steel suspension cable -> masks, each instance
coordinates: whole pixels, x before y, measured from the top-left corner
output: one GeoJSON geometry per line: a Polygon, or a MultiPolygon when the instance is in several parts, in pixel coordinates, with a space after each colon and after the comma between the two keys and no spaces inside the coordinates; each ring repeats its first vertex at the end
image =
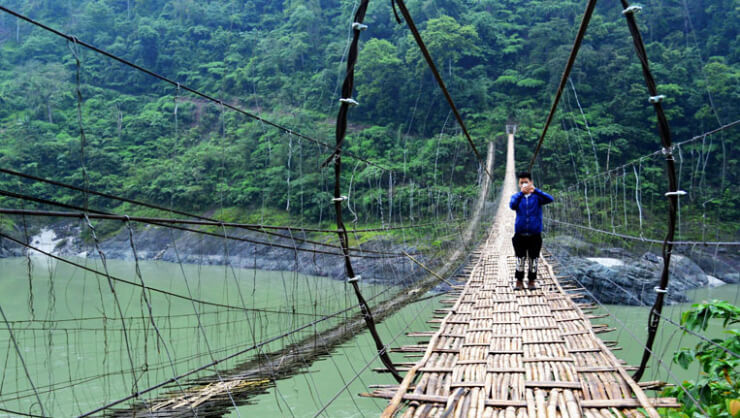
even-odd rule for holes
{"type": "Polygon", "coordinates": [[[544,126],[528,166],[528,171],[531,171],[538,155],[562,95],[574,64],[579,50],[586,33],[587,28],[596,5],[597,0],[589,0],[580,25],[576,38],[572,47],[564,70],[562,74],[556,94],[552,104],[544,126]]]}
{"type": "MultiPolygon", "coordinates": [[[[623,168],[637,164],[650,157],[662,154],[662,149],[661,149],[633,159],[621,165],[600,173],[584,177],[579,180],[574,184],[568,187],[570,191],[577,185],[596,177],[609,175],[620,172],[623,168]]],[[[701,140],[709,136],[734,127],[740,124],[740,120],[736,120],[734,121],[714,129],[673,144],[675,148],[701,140]]]]}
{"type": "Polygon", "coordinates": [[[47,418],[47,416],[45,415],[39,415],[23,412],[11,410],[3,408],[0,408],[0,412],[4,412],[10,414],[12,415],[10,416],[20,416],[36,418],[47,418]]]}
{"type": "MultiPolygon", "coordinates": [[[[324,413],[333,402],[336,401],[343,391],[347,390],[352,383],[361,376],[361,374],[367,370],[381,353],[381,352],[378,352],[368,361],[364,365],[360,371],[356,373],[354,377],[349,382],[345,383],[343,387],[325,404],[316,412],[314,413],[313,417],[315,418],[324,413]]],[[[405,321],[406,323],[404,327],[396,334],[388,344],[384,345],[382,352],[388,352],[391,344],[395,343],[401,335],[408,331],[408,330],[414,322],[414,320],[410,321],[405,321]]],[[[423,307],[428,306],[433,298],[441,295],[435,295],[425,300],[423,307]]],[[[422,301],[420,299],[416,302],[422,301]]]]}
{"type": "Polygon", "coordinates": [[[45,411],[38,392],[29,371],[21,351],[18,345],[16,340],[12,329],[9,323],[8,324],[8,319],[0,304],[0,314],[7,328],[9,335],[14,347],[20,361],[26,377],[33,391],[41,411],[41,415],[46,415],[45,411]]]}
{"type": "MultiPolygon", "coordinates": [[[[281,244],[265,242],[244,237],[240,237],[228,235],[228,239],[252,243],[254,244],[305,252],[337,256],[344,255],[341,253],[305,248],[300,248],[281,244]]],[[[82,208],[72,205],[41,198],[0,190],[0,196],[11,197],[43,204],[55,206],[76,210],[83,210],[82,208]]],[[[203,230],[193,229],[172,224],[160,223],[152,221],[149,224],[173,229],[205,235],[223,238],[223,235],[203,230]]],[[[106,212],[88,209],[88,216],[92,215],[102,217],[107,216],[122,217],[125,219],[125,215],[113,215],[106,212]]],[[[377,259],[386,257],[382,255],[352,255],[353,257],[377,259]]],[[[405,257],[405,255],[399,253],[394,255],[394,257],[405,257]]],[[[350,251],[358,251],[356,248],[350,247],[350,251]]],[[[7,210],[15,212],[19,210],[7,210]]],[[[219,226],[222,223],[218,222],[219,226]]]]}
{"type": "MultiPolygon", "coordinates": [[[[97,213],[99,214],[87,214],[92,219],[97,219],[139,222],[171,228],[171,224],[182,224],[208,226],[218,226],[222,228],[230,227],[241,228],[298,242],[333,248],[340,248],[339,246],[323,242],[266,231],[260,231],[258,226],[254,226],[254,224],[245,224],[226,222],[189,220],[181,219],[159,218],[97,213]]],[[[36,210],[18,209],[0,208],[0,214],[10,215],[33,216],[43,216],[67,218],[84,218],[85,212],[67,212],[36,210]]],[[[354,252],[377,254],[384,255],[388,257],[406,257],[405,252],[398,253],[394,252],[374,250],[351,247],[350,250],[354,252]]],[[[296,251],[301,251],[297,246],[289,247],[296,251]]],[[[274,243],[264,243],[273,247],[274,243]]],[[[0,195],[5,192],[0,189],[0,195]]],[[[225,235],[218,235],[222,238],[225,235]]],[[[231,238],[228,234],[227,239],[231,238]]],[[[287,232],[291,232],[290,228],[287,232]]]]}
{"type": "Polygon", "coordinates": [[[659,286],[656,290],[656,299],[648,317],[648,334],[642,359],[638,369],[634,374],[634,378],[639,381],[643,374],[648,361],[652,352],[652,348],[660,321],[660,316],[664,302],[664,298],[670,276],[669,268],[677,219],[678,198],[677,181],[669,125],[661,103],[663,96],[658,95],[657,86],[650,69],[647,55],[641,35],[634,16],[637,9],[631,8],[627,0],[620,0],[624,10],[623,13],[626,19],[633,41],[636,53],[640,62],[646,85],[650,96],[649,100],[652,104],[657,117],[657,124],[666,164],[666,175],[668,179],[668,186],[669,190],[666,194],[669,202],[668,219],[668,228],[662,249],[664,263],[659,286]]]}
{"type": "MultiPolygon", "coordinates": [[[[115,282],[118,282],[141,288],[146,290],[184,300],[195,302],[200,304],[233,310],[241,311],[245,310],[249,311],[270,313],[283,314],[313,316],[319,316],[314,314],[288,311],[273,310],[269,309],[247,308],[207,301],[182,295],[166,290],[153,287],[128,280],[110,274],[110,279],[115,282]]],[[[106,273],[53,254],[14,238],[4,233],[0,232],[0,237],[56,260],[92,273],[101,276],[105,277],[106,273]]]]}
{"type": "MultiPolygon", "coordinates": [[[[266,229],[279,230],[290,230],[302,232],[336,233],[336,230],[306,227],[302,226],[258,224],[222,222],[217,219],[203,216],[194,213],[166,207],[141,201],[94,190],[90,189],[86,190],[77,186],[5,168],[0,167],[0,173],[4,173],[10,175],[57,186],[114,200],[133,204],[180,215],[205,221],[202,225],[208,225],[219,226],[223,224],[229,227],[235,227],[249,229],[258,231],[266,229]]],[[[407,229],[435,225],[439,222],[424,223],[408,225],[390,226],[378,228],[363,228],[347,230],[350,232],[374,232],[403,229],[407,229]]]]}
{"type": "Polygon", "coordinates": [[[420,34],[403,0],[391,0],[392,6],[397,21],[400,25],[401,21],[396,12],[396,5],[401,12],[411,31],[413,36],[429,67],[445,97],[465,137],[479,164],[493,182],[492,174],[488,170],[482,157],[469,133],[460,113],[451,96],[420,34]]]}
{"type": "MultiPolygon", "coordinates": [[[[0,10],[22,20],[65,39],[69,42],[72,42],[75,46],[79,45],[136,70],[144,73],[154,78],[191,93],[209,101],[244,115],[259,122],[273,127],[285,133],[299,137],[324,147],[331,148],[328,144],[284,126],[261,117],[245,110],[235,105],[229,104],[222,100],[200,91],[196,89],[182,84],[178,82],[102,49],[96,47],[73,36],[60,31],[22,14],[14,11],[4,6],[0,5],[0,10]]],[[[348,156],[385,171],[389,171],[389,169],[363,158],[347,152],[348,156]]]]}
{"type": "Polygon", "coordinates": [[[353,37],[350,47],[347,62],[346,73],[342,88],[340,103],[336,124],[336,148],[332,156],[324,164],[333,161],[334,169],[334,190],[333,201],[336,217],[337,233],[342,249],[347,280],[352,286],[356,297],[361,307],[364,318],[375,344],[382,362],[391,374],[400,383],[402,379],[386,351],[377,331],[372,313],[360,290],[359,283],[360,277],[356,276],[351,261],[349,246],[349,237],[342,218],[343,202],[348,199],[341,192],[341,173],[342,167],[341,158],[342,146],[346,135],[348,114],[350,105],[357,103],[352,99],[354,83],[354,69],[358,54],[358,45],[361,32],[368,27],[363,23],[369,2],[369,0],[362,0],[355,13],[352,25],[353,37]]]}
{"type": "MultiPolygon", "coordinates": [[[[639,344],[639,340],[632,330],[621,320],[617,316],[612,314],[610,310],[590,291],[586,288],[584,284],[575,277],[572,278],[581,287],[596,304],[614,318],[631,337],[639,344]]],[[[681,383],[681,380],[671,372],[670,368],[666,367],[662,360],[656,356],[659,365],[665,369],[668,375],[676,381],[676,386],[681,388],[700,411],[706,415],[706,412],[702,409],[701,405],[681,383]]],[[[648,347],[643,345],[644,349],[652,353],[652,347],[648,347]]]]}
{"type": "MultiPolygon", "coordinates": [[[[659,316],[665,321],[675,326],[683,331],[692,335],[716,347],[737,358],[740,358],[740,354],[732,351],[725,347],[720,345],[714,341],[705,336],[691,330],[677,323],[670,318],[662,315],[659,316]]],[[[624,293],[630,298],[636,301],[641,306],[647,306],[642,299],[636,297],[633,293],[626,289],[610,278],[607,275],[601,276],[624,293]]]]}
{"type": "MultiPolygon", "coordinates": [[[[571,227],[625,239],[627,239],[658,244],[662,244],[667,241],[642,237],[633,235],[623,234],[587,226],[583,225],[575,224],[560,220],[548,217],[542,217],[547,221],[571,227]]],[[[669,241],[667,242],[673,245],[691,245],[714,246],[740,246],[740,241],[669,241]]]]}
{"type": "MultiPolygon", "coordinates": [[[[226,361],[267,345],[273,342],[297,333],[303,330],[313,327],[322,322],[338,316],[350,311],[359,305],[354,305],[318,319],[294,329],[263,341],[211,362],[193,369],[149,387],[141,390],[135,394],[131,394],[90,411],[79,416],[84,417],[90,416],[111,408],[111,407],[135,398],[147,393],[204,370],[215,366],[226,361]]],[[[393,288],[389,287],[373,297],[377,297],[393,288]]]]}

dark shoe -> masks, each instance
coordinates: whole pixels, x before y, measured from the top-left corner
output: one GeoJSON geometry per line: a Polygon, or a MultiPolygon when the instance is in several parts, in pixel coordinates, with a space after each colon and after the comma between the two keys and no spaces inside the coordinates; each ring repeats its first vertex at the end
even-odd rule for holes
{"type": "Polygon", "coordinates": [[[524,288],[523,280],[524,278],[524,272],[522,271],[515,271],[516,284],[514,290],[523,290],[524,288]]]}
{"type": "Polygon", "coordinates": [[[535,274],[529,273],[528,276],[528,289],[531,290],[536,290],[535,282],[536,280],[536,272],[535,274]]]}

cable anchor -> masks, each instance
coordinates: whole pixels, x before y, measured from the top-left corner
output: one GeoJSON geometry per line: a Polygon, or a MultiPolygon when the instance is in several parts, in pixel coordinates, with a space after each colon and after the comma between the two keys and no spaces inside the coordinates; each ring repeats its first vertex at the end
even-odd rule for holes
{"type": "Polygon", "coordinates": [[[348,198],[346,195],[343,195],[339,197],[332,198],[332,202],[341,202],[349,199],[348,198]]]}
{"type": "Polygon", "coordinates": [[[649,102],[652,104],[656,104],[662,102],[666,97],[667,96],[660,94],[662,95],[650,96],[649,98],[649,102]]]}
{"type": "Polygon", "coordinates": [[[355,106],[359,104],[357,101],[352,98],[341,98],[338,100],[342,103],[345,103],[351,106],[355,106]]]}
{"type": "Polygon", "coordinates": [[[665,196],[682,196],[687,195],[687,192],[682,190],[679,190],[675,191],[670,191],[665,193],[665,196]]]}
{"type": "Polygon", "coordinates": [[[635,14],[643,10],[641,5],[631,5],[622,11],[623,16],[624,15],[631,14],[635,14]]]}
{"type": "Polygon", "coordinates": [[[668,290],[669,289],[658,287],[660,286],[657,286],[653,288],[656,293],[663,294],[667,294],[668,290]]]}
{"type": "Polygon", "coordinates": [[[362,31],[366,30],[369,27],[365,24],[364,24],[357,22],[353,22],[352,24],[352,28],[353,30],[362,31]]]}
{"type": "Polygon", "coordinates": [[[362,278],[361,275],[357,275],[353,277],[348,277],[346,281],[348,283],[358,282],[362,278]]]}

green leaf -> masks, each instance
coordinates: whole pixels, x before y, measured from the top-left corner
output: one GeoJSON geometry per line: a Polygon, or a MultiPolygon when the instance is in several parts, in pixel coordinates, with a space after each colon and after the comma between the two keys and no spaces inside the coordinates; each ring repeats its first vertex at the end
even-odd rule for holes
{"type": "Polygon", "coordinates": [[[674,362],[680,365],[682,368],[687,369],[689,365],[693,362],[695,355],[694,350],[684,348],[674,354],[674,362]]]}

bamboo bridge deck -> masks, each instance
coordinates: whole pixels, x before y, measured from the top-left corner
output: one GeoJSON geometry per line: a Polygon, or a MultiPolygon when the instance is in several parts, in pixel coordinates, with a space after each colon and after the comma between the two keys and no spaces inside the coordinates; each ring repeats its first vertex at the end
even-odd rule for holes
{"type": "Polygon", "coordinates": [[[366,396],[392,399],[382,416],[391,416],[398,412],[404,417],[568,417],[659,416],[656,407],[678,407],[675,399],[646,397],[641,386],[629,376],[628,369],[596,334],[611,331],[606,325],[593,324],[589,321],[600,316],[585,314],[593,307],[576,303],[578,289],[561,283],[547,260],[542,260],[536,290],[513,291],[515,260],[511,243],[515,213],[508,208],[508,197],[515,192],[513,134],[509,134],[506,176],[494,224],[487,239],[474,254],[466,283],[456,289],[457,298],[441,301],[451,307],[435,311],[440,317],[428,322],[440,324],[438,331],[416,332],[408,335],[429,339],[421,344],[401,347],[393,350],[422,356],[420,360],[404,369],[407,373],[402,385],[378,386],[366,396]]]}

